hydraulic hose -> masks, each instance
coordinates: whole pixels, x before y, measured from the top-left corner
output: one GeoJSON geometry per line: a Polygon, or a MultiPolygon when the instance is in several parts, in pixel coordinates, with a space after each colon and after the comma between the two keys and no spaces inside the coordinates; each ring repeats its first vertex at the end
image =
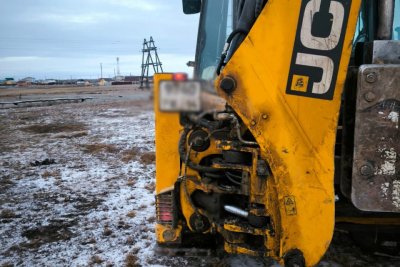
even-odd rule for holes
{"type": "Polygon", "coordinates": [[[185,159],[187,163],[188,168],[189,166],[190,168],[200,172],[218,172],[221,170],[216,168],[205,166],[203,166],[192,162],[189,157],[187,160],[186,159],[186,151],[185,146],[187,138],[188,132],[189,134],[190,129],[186,128],[185,127],[181,135],[178,146],[179,146],[179,153],[181,161],[185,162],[185,159]]]}
{"type": "Polygon", "coordinates": [[[222,67],[226,65],[225,60],[227,56],[230,46],[231,43],[234,37],[238,34],[242,34],[247,35],[248,33],[248,31],[244,29],[236,29],[229,35],[226,42],[224,46],[223,52],[222,52],[220,60],[216,70],[216,74],[219,75],[221,75],[220,74],[222,67]]]}

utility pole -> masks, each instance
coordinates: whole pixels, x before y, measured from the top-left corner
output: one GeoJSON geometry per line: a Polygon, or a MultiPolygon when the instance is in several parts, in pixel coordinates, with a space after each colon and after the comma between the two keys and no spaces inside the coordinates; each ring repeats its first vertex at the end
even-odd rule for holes
{"type": "Polygon", "coordinates": [[[145,88],[143,87],[149,88],[149,70],[151,65],[153,68],[154,73],[163,73],[162,64],[158,56],[157,52],[157,48],[152,37],[151,36],[149,41],[145,40],[144,38],[142,53],[142,64],[141,66],[142,70],[140,80],[140,88],[145,88]],[[155,60],[154,62],[153,57],[153,55],[155,60]]]}
{"type": "Polygon", "coordinates": [[[117,75],[120,76],[120,72],[119,63],[119,57],[116,58],[117,64],[117,75]]]}

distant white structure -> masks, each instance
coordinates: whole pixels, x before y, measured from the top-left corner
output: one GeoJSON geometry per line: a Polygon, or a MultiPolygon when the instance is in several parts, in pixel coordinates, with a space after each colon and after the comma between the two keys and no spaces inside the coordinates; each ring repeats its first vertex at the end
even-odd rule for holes
{"type": "Polygon", "coordinates": [[[121,75],[117,75],[114,77],[114,81],[124,81],[125,77],[121,75]]]}
{"type": "Polygon", "coordinates": [[[26,77],[20,80],[21,81],[29,83],[34,83],[35,82],[35,78],[31,77],[26,77]]]}
{"type": "Polygon", "coordinates": [[[56,80],[52,79],[47,79],[41,82],[43,83],[41,84],[46,85],[54,85],[58,82],[56,80]]]}
{"type": "Polygon", "coordinates": [[[120,72],[119,63],[119,57],[116,58],[117,64],[117,71],[116,75],[119,76],[121,76],[120,72]]]}
{"type": "Polygon", "coordinates": [[[81,86],[89,86],[90,84],[90,82],[86,80],[80,79],[76,82],[76,85],[81,86]]]}

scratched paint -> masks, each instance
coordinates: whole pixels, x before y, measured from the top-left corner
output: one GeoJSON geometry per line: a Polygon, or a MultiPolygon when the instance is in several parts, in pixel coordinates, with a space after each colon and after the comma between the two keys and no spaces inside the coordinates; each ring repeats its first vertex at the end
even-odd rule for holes
{"type": "Polygon", "coordinates": [[[383,149],[378,149],[378,152],[381,152],[384,160],[384,162],[380,167],[376,168],[375,173],[375,175],[394,175],[396,174],[396,170],[395,165],[397,157],[397,154],[394,148],[387,149],[385,148],[381,148],[383,149]]]}
{"type": "Polygon", "coordinates": [[[400,180],[396,180],[394,181],[393,182],[392,199],[392,203],[396,208],[400,208],[400,180]]]}
{"type": "Polygon", "coordinates": [[[390,183],[388,182],[384,182],[386,183],[381,184],[381,189],[382,197],[386,199],[388,199],[388,194],[390,183]]]}
{"type": "Polygon", "coordinates": [[[381,184],[381,197],[387,200],[391,199],[392,205],[398,209],[400,208],[400,180],[394,180],[391,187],[389,182],[384,182],[386,183],[381,184]]]}
{"type": "Polygon", "coordinates": [[[399,127],[399,112],[391,111],[393,112],[390,112],[388,116],[386,117],[394,123],[396,124],[396,129],[400,128],[399,127]]]}

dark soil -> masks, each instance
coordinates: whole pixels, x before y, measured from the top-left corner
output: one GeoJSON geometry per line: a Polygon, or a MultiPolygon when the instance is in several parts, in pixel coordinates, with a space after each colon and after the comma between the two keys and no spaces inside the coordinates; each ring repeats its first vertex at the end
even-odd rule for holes
{"type": "Polygon", "coordinates": [[[58,122],[60,123],[41,124],[37,124],[21,128],[21,130],[28,132],[37,133],[37,134],[54,133],[69,132],[82,131],[86,130],[86,125],[82,123],[76,122],[58,122]]]}

